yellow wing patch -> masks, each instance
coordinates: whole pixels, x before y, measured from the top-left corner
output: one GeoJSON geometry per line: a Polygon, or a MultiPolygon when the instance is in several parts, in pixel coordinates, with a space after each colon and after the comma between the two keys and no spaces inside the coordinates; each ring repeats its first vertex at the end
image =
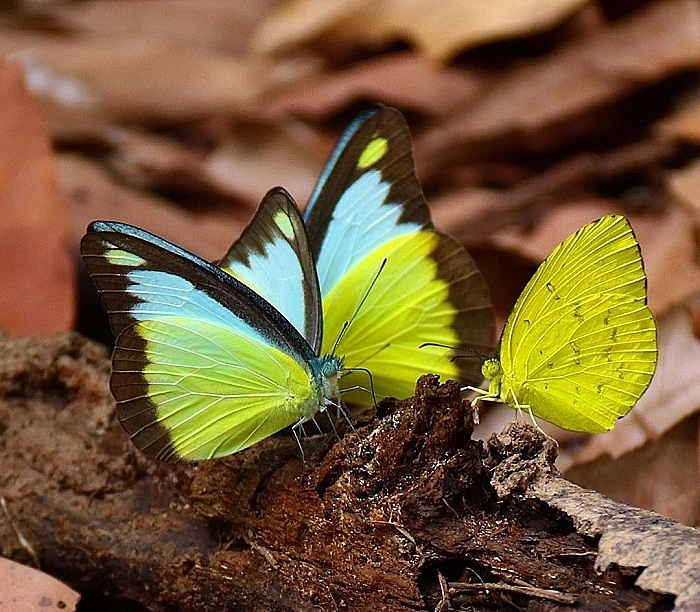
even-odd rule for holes
{"type": "MultiPolygon", "coordinates": [[[[430,256],[441,240],[438,234],[425,231],[398,237],[371,253],[353,267],[323,300],[324,326],[323,354],[331,351],[345,323],[352,321],[334,352],[345,357],[345,368],[367,368],[371,373],[375,391],[378,396],[408,397],[413,394],[417,378],[427,372],[435,372],[445,379],[458,377],[458,366],[450,360],[453,351],[437,347],[420,347],[424,343],[439,343],[455,347],[460,343],[453,325],[458,314],[449,299],[449,284],[438,277],[438,265],[430,256]],[[366,294],[367,300],[359,306],[366,294]]],[[[369,375],[362,372],[351,372],[341,378],[341,391],[356,386],[370,389],[369,375]]],[[[352,391],[343,394],[343,400],[366,404],[371,403],[372,397],[365,391],[352,391]]]]}
{"type": "Polygon", "coordinates": [[[366,146],[361,153],[358,159],[357,165],[359,169],[364,170],[374,165],[386,155],[388,151],[388,140],[383,137],[374,137],[366,146]]]}

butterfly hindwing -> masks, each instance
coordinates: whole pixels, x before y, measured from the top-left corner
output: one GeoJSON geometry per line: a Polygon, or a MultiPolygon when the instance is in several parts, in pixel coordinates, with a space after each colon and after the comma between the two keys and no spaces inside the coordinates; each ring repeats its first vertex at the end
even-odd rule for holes
{"type": "Polygon", "coordinates": [[[262,296],[289,320],[297,328],[316,352],[320,347],[322,328],[321,300],[317,274],[309,248],[305,227],[297,206],[289,194],[283,188],[276,188],[267,193],[252,220],[241,235],[217,265],[262,296]]]}
{"type": "Polygon", "coordinates": [[[623,216],[611,215],[590,223],[561,243],[537,270],[519,298],[505,326],[501,340],[500,359],[503,371],[502,398],[514,408],[516,403],[529,406],[533,414],[566,429],[595,432],[606,431],[632,408],[649,384],[655,370],[657,349],[655,320],[646,303],[646,279],[638,243],[628,222],[623,216]]]}
{"type": "Polygon", "coordinates": [[[80,244],[84,260],[100,292],[116,336],[111,387],[117,402],[119,418],[137,446],[147,454],[164,460],[198,460],[221,456],[241,450],[281,429],[315,413],[324,397],[314,351],[292,325],[274,308],[245,285],[209,263],[143,230],[119,223],[94,222],[80,244]]]}
{"type": "MultiPolygon", "coordinates": [[[[471,257],[458,242],[434,230],[426,202],[415,172],[408,127],[400,111],[378,106],[357,118],[345,131],[324,170],[304,214],[312,250],[315,257],[323,301],[324,322],[323,353],[332,351],[345,325],[349,324],[335,350],[344,357],[348,368],[368,368],[377,394],[404,397],[412,395],[417,377],[426,372],[475,383],[482,381],[479,359],[454,360],[450,359],[465,348],[473,354],[491,354],[494,347],[494,323],[488,288],[471,257]],[[455,350],[446,349],[424,343],[442,344],[455,350]]],[[[359,372],[342,377],[341,388],[370,387],[366,374],[359,372]]],[[[359,391],[343,396],[361,404],[372,400],[367,393],[359,391]]]]}

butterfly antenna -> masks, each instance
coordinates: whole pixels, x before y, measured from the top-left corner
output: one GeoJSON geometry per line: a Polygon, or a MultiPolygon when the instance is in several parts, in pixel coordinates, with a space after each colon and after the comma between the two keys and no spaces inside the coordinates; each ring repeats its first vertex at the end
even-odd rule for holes
{"type": "Polygon", "coordinates": [[[345,322],[334,344],[331,354],[335,355],[338,346],[342,338],[349,327],[358,315],[368,297],[376,283],[387,262],[387,258],[384,258],[358,305],[349,321],[345,322]]]}
{"type": "Polygon", "coordinates": [[[456,359],[475,357],[481,361],[482,363],[489,359],[489,356],[473,348],[469,347],[459,348],[455,346],[431,342],[426,342],[419,345],[419,348],[423,348],[429,346],[433,346],[447,349],[455,351],[464,351],[469,354],[461,355],[455,355],[449,360],[453,363],[456,359]]]}

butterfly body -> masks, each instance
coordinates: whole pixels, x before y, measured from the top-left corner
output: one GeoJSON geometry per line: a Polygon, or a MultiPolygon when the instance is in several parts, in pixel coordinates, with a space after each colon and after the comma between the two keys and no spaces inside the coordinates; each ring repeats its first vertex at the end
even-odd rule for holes
{"type": "Polygon", "coordinates": [[[359,117],[345,132],[329,160],[302,218],[291,196],[280,187],[269,192],[239,239],[216,265],[133,226],[107,222],[93,222],[81,244],[82,255],[104,301],[116,339],[111,384],[120,420],[137,446],[148,455],[167,460],[202,460],[237,452],[289,425],[312,419],[317,411],[342,400],[371,404],[375,397],[412,395],[417,376],[432,370],[443,377],[477,382],[481,378],[475,366],[457,364],[451,357],[465,345],[487,353],[493,349],[494,322],[487,286],[464,247],[434,229],[413,166],[408,129],[399,111],[378,107],[359,117]],[[420,347],[430,341],[456,348],[420,347]]]}
{"type": "Polygon", "coordinates": [[[538,269],[523,291],[506,323],[501,339],[498,359],[487,360],[481,370],[489,381],[489,389],[481,398],[499,400],[515,409],[524,409],[565,429],[588,432],[600,432],[609,430],[617,419],[627,414],[648,386],[655,370],[657,357],[656,326],[653,315],[646,304],[646,279],[638,245],[628,221],[620,215],[610,215],[588,224],[561,243],[538,269]]]}

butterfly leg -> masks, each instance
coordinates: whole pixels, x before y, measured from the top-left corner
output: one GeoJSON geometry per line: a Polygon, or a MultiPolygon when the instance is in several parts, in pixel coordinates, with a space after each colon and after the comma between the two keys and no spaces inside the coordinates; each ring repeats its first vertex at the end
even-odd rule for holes
{"type": "Polygon", "coordinates": [[[354,433],[356,430],[345,407],[341,401],[337,403],[333,402],[330,404],[336,408],[336,418],[342,417],[354,433]]]}
{"type": "Polygon", "coordinates": [[[302,466],[305,466],[305,455],[299,434],[299,430],[306,437],[303,425],[307,418],[303,417],[292,426],[292,432],[294,436],[302,458],[302,466]]]}

